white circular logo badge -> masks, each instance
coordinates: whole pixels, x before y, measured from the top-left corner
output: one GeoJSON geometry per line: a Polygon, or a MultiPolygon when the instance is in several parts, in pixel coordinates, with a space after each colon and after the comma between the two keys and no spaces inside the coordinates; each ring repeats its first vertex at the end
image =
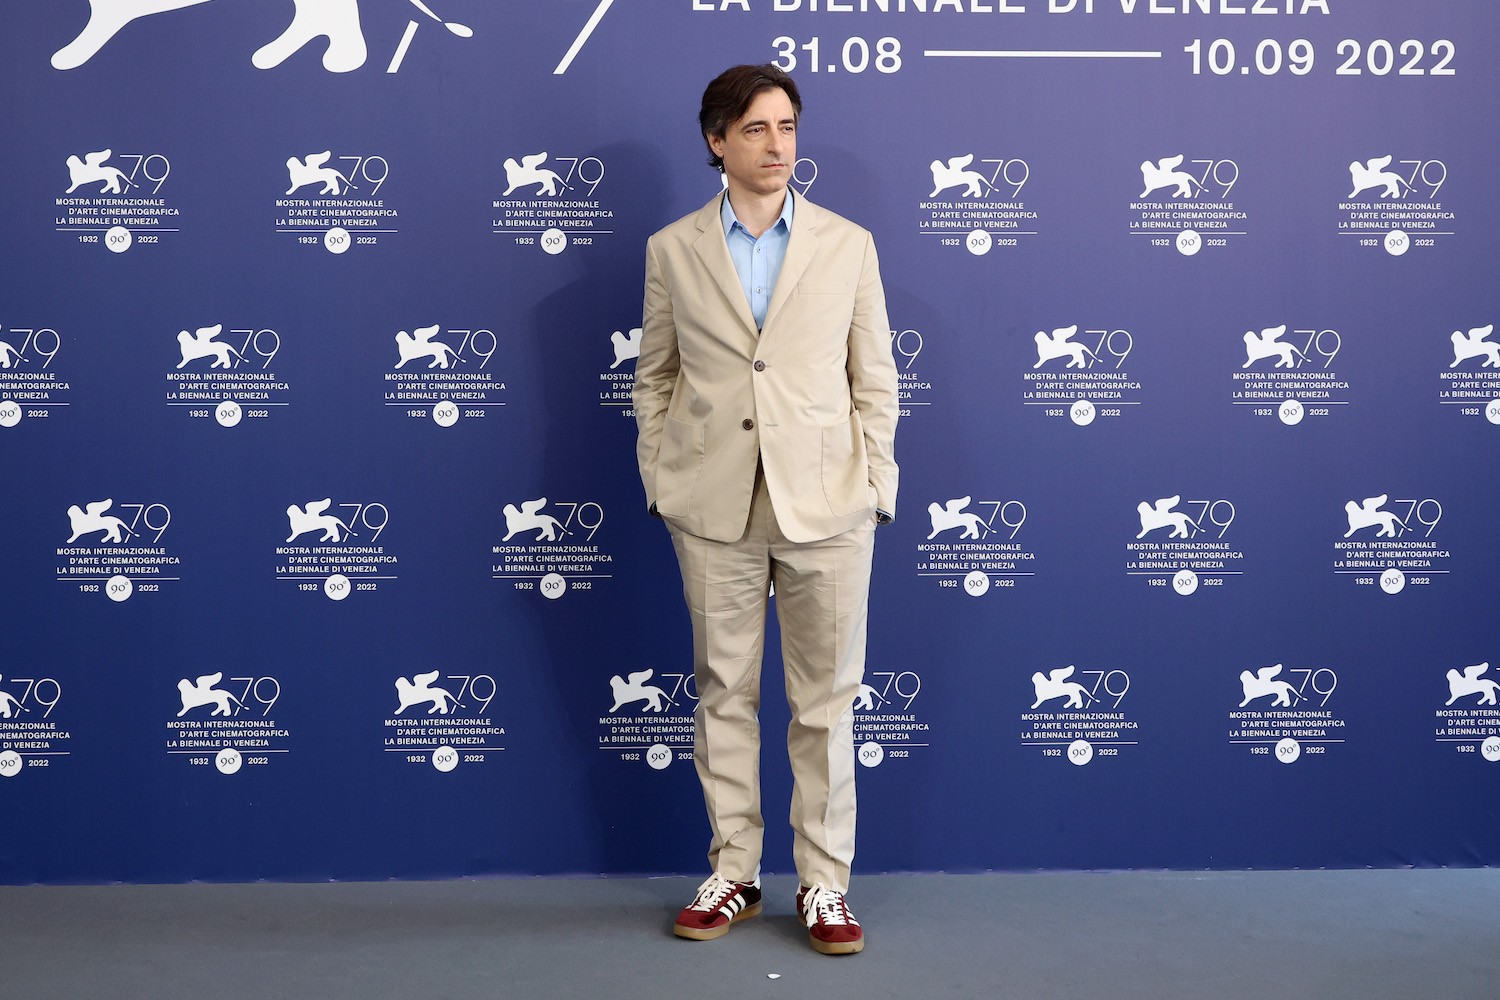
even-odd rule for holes
{"type": "Polygon", "coordinates": [[[1279,419],[1286,425],[1291,426],[1300,423],[1306,413],[1302,404],[1294,398],[1289,398],[1281,403],[1277,411],[1279,419]]]}
{"type": "Polygon", "coordinates": [[[1300,745],[1297,740],[1287,737],[1277,742],[1275,749],[1276,759],[1284,763],[1291,763],[1297,760],[1301,753],[1300,745]]]}
{"type": "Polygon", "coordinates": [[[0,427],[15,427],[22,418],[22,407],[13,400],[0,401],[0,427]]]}
{"type": "Polygon", "coordinates": [[[326,596],[335,601],[341,601],[348,597],[352,589],[349,580],[345,575],[336,573],[331,575],[325,582],[323,590],[326,596]]]}
{"type": "MultiPolygon", "coordinates": [[[[1489,402],[1486,408],[1485,413],[1487,420],[1493,424],[1500,425],[1500,397],[1489,402]]],[[[19,408],[17,408],[17,414],[16,419],[19,419],[19,408]]]]}
{"type": "Polygon", "coordinates": [[[242,409],[238,403],[232,400],[223,400],[215,410],[215,418],[220,425],[226,427],[236,426],[242,419],[243,413],[242,409]]]}
{"type": "Polygon", "coordinates": [[[1183,256],[1194,256],[1202,249],[1202,241],[1198,233],[1191,229],[1185,229],[1178,234],[1175,242],[1176,248],[1183,256]]]}
{"type": "Polygon", "coordinates": [[[562,253],[568,245],[568,237],[562,230],[553,227],[546,230],[541,237],[541,244],[544,251],[550,255],[556,255],[562,253]]]}
{"type": "Polygon", "coordinates": [[[133,243],[133,236],[128,229],[118,225],[110,228],[105,235],[105,244],[113,253],[122,253],[129,249],[133,243]]]}
{"type": "Polygon", "coordinates": [[[1088,741],[1080,739],[1072,742],[1069,747],[1068,754],[1069,761],[1075,765],[1081,766],[1091,762],[1093,755],[1093,750],[1091,745],[1088,741]]]}
{"type": "Polygon", "coordinates": [[[433,751],[431,761],[435,769],[445,773],[450,772],[456,768],[459,762],[459,756],[456,750],[450,746],[444,745],[433,751]]]}
{"type": "Polygon", "coordinates": [[[222,773],[227,775],[236,773],[240,770],[243,763],[243,758],[239,751],[232,747],[223,747],[216,755],[214,761],[216,768],[222,773]]]}
{"type": "Polygon", "coordinates": [[[992,238],[984,229],[975,229],[968,235],[965,245],[969,252],[976,256],[982,256],[988,253],[992,246],[992,238]]]}
{"type": "Polygon", "coordinates": [[[23,763],[22,758],[14,751],[8,750],[0,753],[0,777],[14,777],[21,772],[23,763]]]}
{"type": "Polygon", "coordinates": [[[664,744],[658,743],[648,749],[646,758],[650,767],[657,770],[662,770],[668,767],[674,759],[674,753],[672,749],[664,744]]]}
{"type": "Polygon", "coordinates": [[[432,412],[432,417],[436,424],[442,427],[451,427],[459,420],[460,414],[459,408],[453,401],[443,401],[434,405],[432,412]]]}
{"type": "Polygon", "coordinates": [[[348,232],[343,227],[333,226],[325,234],[323,241],[324,246],[331,254],[342,254],[349,249],[352,241],[348,232]]]}
{"type": "Polygon", "coordinates": [[[1410,247],[1410,241],[1407,235],[1402,230],[1396,229],[1389,232],[1384,239],[1384,248],[1391,256],[1400,256],[1406,253],[1410,247]]]}
{"type": "Polygon", "coordinates": [[[548,573],[541,579],[540,588],[544,597],[553,600],[560,598],[568,589],[568,582],[563,576],[557,573],[548,573]]]}
{"type": "Polygon", "coordinates": [[[1086,399],[1079,399],[1072,404],[1069,410],[1069,415],[1072,421],[1079,426],[1087,426],[1093,422],[1097,412],[1093,403],[1086,399]]]}
{"type": "Polygon", "coordinates": [[[1191,595],[1199,588],[1199,578],[1194,571],[1188,569],[1178,570],[1173,579],[1174,592],[1184,596],[1191,595]]]}
{"type": "MultiPolygon", "coordinates": [[[[1485,760],[1492,762],[1500,761],[1500,736],[1490,736],[1483,741],[1480,747],[1480,751],[1485,760]]],[[[3,763],[0,763],[0,769],[3,769],[3,763]]]]}
{"type": "Polygon", "coordinates": [[[1392,566],[1381,573],[1380,580],[1381,589],[1388,594],[1397,594],[1404,588],[1406,581],[1404,572],[1392,566]]]}
{"type": "Polygon", "coordinates": [[[991,581],[985,573],[979,570],[975,570],[968,573],[964,580],[964,590],[972,597],[981,597],[990,589],[991,581]]]}
{"type": "Polygon", "coordinates": [[[885,754],[882,746],[875,741],[868,741],[860,745],[858,752],[858,760],[864,766],[872,768],[877,766],[883,761],[885,754]]]}
{"type": "Polygon", "coordinates": [[[110,578],[106,585],[106,594],[112,601],[122,602],[128,599],[133,593],[133,583],[129,578],[123,575],[115,575],[110,578]]]}

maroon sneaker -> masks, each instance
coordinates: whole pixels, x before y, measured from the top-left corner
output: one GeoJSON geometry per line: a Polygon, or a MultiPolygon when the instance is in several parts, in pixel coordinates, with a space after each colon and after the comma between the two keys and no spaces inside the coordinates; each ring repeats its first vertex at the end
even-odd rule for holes
{"type": "Polygon", "coordinates": [[[864,936],[859,923],[849,910],[843,894],[816,882],[812,887],[801,886],[797,898],[797,907],[804,923],[809,929],[810,942],[815,950],[824,954],[853,954],[861,951],[864,946],[864,936]]]}
{"type": "Polygon", "coordinates": [[[694,902],[679,913],[673,931],[677,936],[697,940],[709,940],[725,935],[733,922],[754,916],[762,912],[760,878],[751,883],[733,882],[716,872],[699,887],[694,902]]]}

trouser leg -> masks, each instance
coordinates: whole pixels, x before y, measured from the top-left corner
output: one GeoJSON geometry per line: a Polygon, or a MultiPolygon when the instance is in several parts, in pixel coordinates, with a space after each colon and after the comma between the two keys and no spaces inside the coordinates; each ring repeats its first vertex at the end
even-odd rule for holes
{"type": "Polygon", "coordinates": [[[790,819],[794,834],[793,856],[802,884],[820,883],[846,892],[855,844],[856,805],[852,707],[862,681],[866,649],[867,608],[874,530],[873,521],[827,540],[811,543],[791,543],[782,538],[772,544],[773,566],[791,720],[788,731],[788,748],[794,780],[790,819]]]}
{"type": "MultiPolygon", "coordinates": [[[[712,869],[735,881],[752,881],[758,874],[762,850],[764,824],[760,803],[759,757],[760,753],[760,681],[770,569],[764,541],[754,541],[756,519],[754,507],[746,539],[731,544],[700,538],[675,529],[671,532],[683,579],[685,599],[692,619],[695,677],[699,698],[695,716],[694,762],[702,786],[712,835],[708,858],[712,869]]],[[[768,515],[769,502],[760,505],[768,515]]]]}

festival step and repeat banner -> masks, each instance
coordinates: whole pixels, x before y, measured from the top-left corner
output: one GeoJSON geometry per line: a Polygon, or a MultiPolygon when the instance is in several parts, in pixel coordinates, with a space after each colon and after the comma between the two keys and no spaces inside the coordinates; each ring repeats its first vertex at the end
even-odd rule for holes
{"type": "MultiPolygon", "coordinates": [[[[0,19],[0,80],[7,110],[0,206],[0,514],[9,536],[0,565],[0,882],[415,878],[501,873],[702,873],[708,835],[693,765],[689,624],[667,535],[643,510],[631,403],[647,236],[720,191],[695,125],[703,85],[727,65],[771,61],[793,74],[805,98],[793,187],[872,230],[881,254],[901,395],[899,511],[878,535],[868,668],[857,705],[861,870],[1479,865],[1500,862],[1500,498],[1500,222],[1495,181],[1500,10],[1461,0],[55,0],[9,4],[0,19]]],[[[778,645],[765,672],[767,870],[791,870],[778,645]]]]}

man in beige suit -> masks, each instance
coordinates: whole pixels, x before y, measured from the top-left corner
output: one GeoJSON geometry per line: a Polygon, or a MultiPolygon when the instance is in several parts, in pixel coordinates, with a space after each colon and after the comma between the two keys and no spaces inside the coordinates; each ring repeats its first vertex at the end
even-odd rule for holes
{"type": "Polygon", "coordinates": [[[897,378],[875,248],[868,232],[789,190],[801,104],[795,83],[775,66],[740,66],[713,80],[704,95],[699,122],[714,165],[724,172],[727,192],[657,233],[648,242],[643,331],[634,392],[640,470],[650,512],[666,520],[677,553],[693,627],[698,706],[693,753],[713,831],[708,860],[715,871],[676,920],[675,934],[693,939],[712,939],[760,909],[759,684],[769,586],[774,582],[791,716],[788,743],[795,785],[791,807],[795,860],[802,886],[796,900],[814,947],[825,954],[860,952],[865,935],[845,903],[855,832],[853,702],[863,677],[867,601],[874,529],[894,515],[897,481],[893,444],[897,412],[897,378]]]}

